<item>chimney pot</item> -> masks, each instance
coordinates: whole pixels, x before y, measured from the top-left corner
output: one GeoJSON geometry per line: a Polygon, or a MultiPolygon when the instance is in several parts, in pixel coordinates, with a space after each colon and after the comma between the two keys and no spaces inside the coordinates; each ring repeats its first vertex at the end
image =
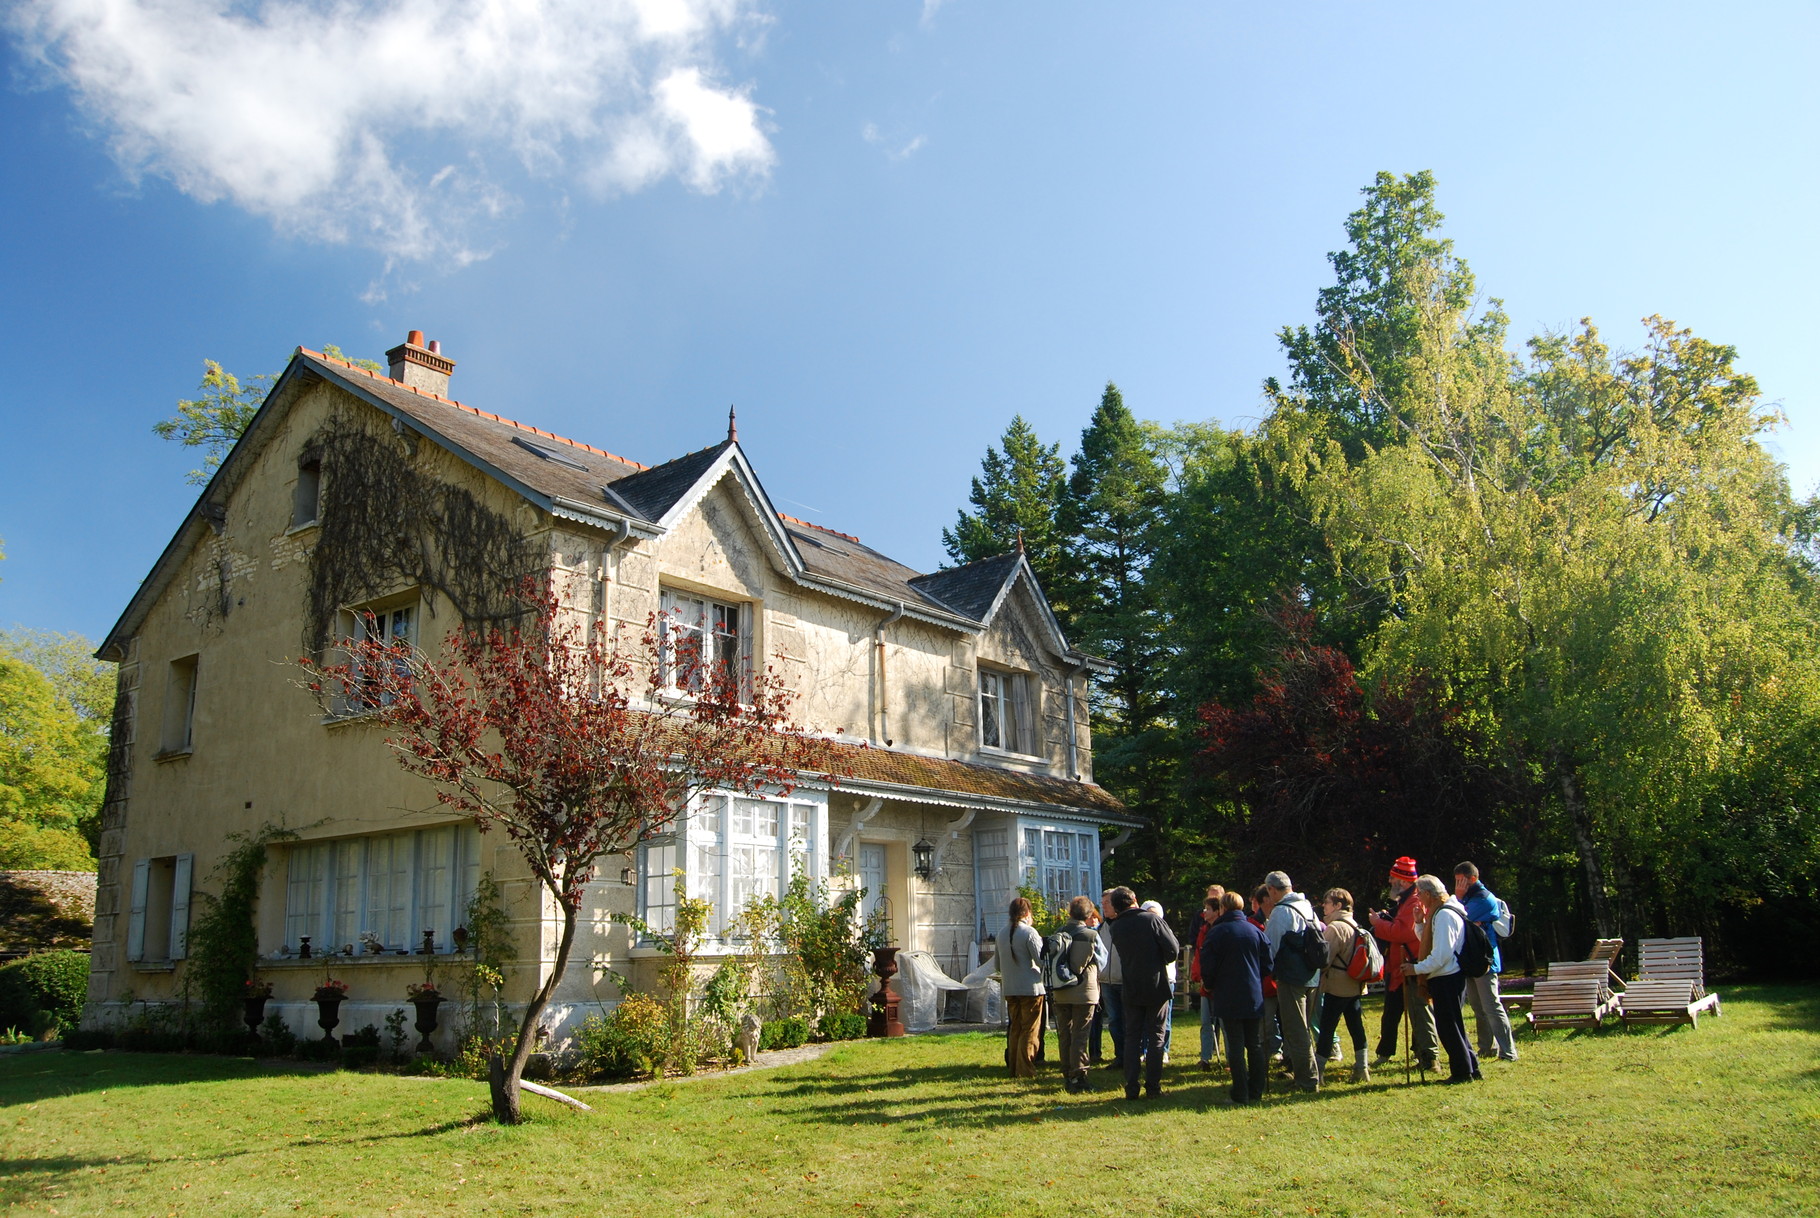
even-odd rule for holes
{"type": "Polygon", "coordinates": [[[428,350],[433,354],[441,355],[441,344],[439,340],[431,340],[428,345],[428,350]]]}
{"type": "Polygon", "coordinates": [[[405,342],[386,352],[390,378],[423,392],[448,398],[450,378],[456,363],[442,354],[440,341],[425,346],[422,330],[410,330],[405,342]]]}

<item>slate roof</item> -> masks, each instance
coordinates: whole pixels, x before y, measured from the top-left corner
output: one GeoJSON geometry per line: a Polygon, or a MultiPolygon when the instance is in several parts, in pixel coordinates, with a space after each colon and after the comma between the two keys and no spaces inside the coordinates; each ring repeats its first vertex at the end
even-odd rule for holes
{"type": "Polygon", "coordinates": [[[733,443],[729,441],[697,451],[663,464],[626,475],[608,484],[611,495],[650,521],[659,520],[681,499],[685,496],[733,443]]]}
{"type": "Polygon", "coordinates": [[[1020,557],[1019,553],[1009,553],[916,577],[912,582],[918,591],[972,619],[983,621],[996,602],[1002,590],[1017,572],[1020,557]]]}

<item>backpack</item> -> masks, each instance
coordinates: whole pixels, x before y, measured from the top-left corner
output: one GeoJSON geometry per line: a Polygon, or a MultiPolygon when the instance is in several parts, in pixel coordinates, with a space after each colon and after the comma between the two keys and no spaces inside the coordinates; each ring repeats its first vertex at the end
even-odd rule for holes
{"type": "Polygon", "coordinates": [[[1497,899],[1498,917],[1491,923],[1491,929],[1502,942],[1509,942],[1514,932],[1514,914],[1506,902],[1497,899]]]}
{"type": "Polygon", "coordinates": [[[1290,910],[1301,922],[1301,928],[1284,933],[1274,968],[1280,978],[1294,984],[1304,984],[1318,975],[1327,965],[1326,944],[1323,932],[1318,922],[1303,915],[1299,909],[1291,905],[1290,910]],[[1300,968],[1285,970],[1283,964],[1299,962],[1300,968]]]}
{"type": "Polygon", "coordinates": [[[1071,950],[1076,938],[1070,931],[1064,928],[1045,937],[1040,958],[1043,980],[1046,990],[1052,991],[1071,988],[1080,984],[1085,980],[1085,968],[1077,970],[1071,959],[1071,950]]]}
{"type": "Polygon", "coordinates": [[[1450,911],[1460,917],[1464,925],[1462,944],[1457,954],[1460,973],[1469,978],[1484,977],[1490,971],[1492,952],[1490,940],[1484,927],[1468,918],[1460,911],[1450,911]]]}
{"type": "Polygon", "coordinates": [[[1355,930],[1355,938],[1349,957],[1344,964],[1344,972],[1353,981],[1366,984],[1379,982],[1383,979],[1384,959],[1375,938],[1362,928],[1355,930]]]}

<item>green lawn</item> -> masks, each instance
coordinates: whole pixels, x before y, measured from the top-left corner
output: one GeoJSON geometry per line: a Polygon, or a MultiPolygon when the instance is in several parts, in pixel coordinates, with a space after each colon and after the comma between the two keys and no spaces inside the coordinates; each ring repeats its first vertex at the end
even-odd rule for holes
{"type": "Polygon", "coordinates": [[[597,1111],[585,1115],[527,1096],[530,1124],[510,1130],[483,1121],[484,1086],[202,1057],[46,1052],[0,1056],[0,1203],[11,1213],[177,1215],[554,1214],[1015,1214],[1426,1214],[1751,1215],[1820,1213],[1820,988],[1783,986],[1725,990],[1725,1015],[1698,1028],[1523,1037],[1521,1063],[1487,1063],[1488,1081],[1476,1087],[1403,1086],[1400,1070],[1363,1085],[1339,1084],[1316,1098],[1277,1096],[1259,1110],[1214,1107],[1224,1083],[1193,1068],[1197,1027],[1181,1021],[1162,1100],[1128,1105],[1109,1075],[1092,1096],[1064,1096],[1053,1073],[1032,1085],[1002,1078],[1002,1041],[978,1034],[850,1044],[807,1066],[588,1095],[597,1111]]]}

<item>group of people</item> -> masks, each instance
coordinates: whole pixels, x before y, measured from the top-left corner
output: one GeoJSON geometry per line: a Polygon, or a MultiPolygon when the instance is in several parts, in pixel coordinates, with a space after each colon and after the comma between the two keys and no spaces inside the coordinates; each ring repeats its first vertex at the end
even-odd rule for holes
{"type": "Polygon", "coordinates": [[[1470,861],[1456,866],[1451,888],[1404,856],[1391,866],[1388,907],[1361,917],[1346,889],[1329,888],[1318,907],[1282,871],[1271,871],[1249,897],[1213,884],[1188,932],[1179,939],[1155,901],[1141,902],[1128,886],[1108,889],[1098,904],[1084,894],[1071,900],[1066,924],[1047,946],[1034,926],[1031,902],[1020,896],[1010,903],[1008,926],[997,938],[998,967],[1010,1022],[1006,1060],[1013,1077],[1034,1077],[1042,1046],[1046,1001],[1056,1029],[1065,1086],[1071,1092],[1090,1090],[1089,1067],[1100,1060],[1101,1026],[1112,1035],[1113,1069],[1122,1070],[1126,1099],[1160,1095],[1162,1067],[1168,1059],[1177,959],[1188,942],[1191,994],[1199,992],[1201,1069],[1212,1071],[1223,1045],[1234,1104],[1257,1104],[1266,1092],[1270,1063],[1278,1057],[1300,1091],[1317,1092],[1341,1056],[1336,1037],[1343,1022],[1354,1050],[1350,1079],[1360,1083],[1396,1056],[1401,1029],[1424,1074],[1436,1071],[1441,1052],[1447,1057],[1449,1084],[1481,1079],[1480,1058],[1518,1059],[1513,1029],[1498,992],[1498,941],[1513,929],[1510,908],[1486,887],[1470,861]],[[1353,964],[1366,958],[1380,967],[1386,995],[1375,1058],[1369,1062],[1362,1004],[1373,969],[1353,964]],[[1484,928],[1492,949],[1489,971],[1472,977],[1460,965],[1469,922],[1484,928]],[[1463,1012],[1468,1004],[1475,1012],[1477,1050],[1467,1037],[1463,1012]]]}

